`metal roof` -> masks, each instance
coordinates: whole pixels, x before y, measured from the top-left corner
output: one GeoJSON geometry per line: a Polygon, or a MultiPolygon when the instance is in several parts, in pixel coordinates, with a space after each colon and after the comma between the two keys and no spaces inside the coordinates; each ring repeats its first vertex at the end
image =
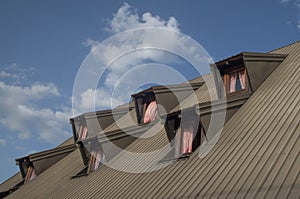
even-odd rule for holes
{"type": "Polygon", "coordinates": [[[0,193],[3,192],[9,191],[11,189],[23,180],[22,176],[20,172],[17,172],[17,173],[5,181],[0,184],[0,193]]]}
{"type": "Polygon", "coordinates": [[[58,190],[65,186],[70,181],[70,177],[74,175],[84,167],[80,153],[78,149],[77,149],[58,162],[48,169],[42,173],[33,180],[25,184],[19,189],[7,197],[18,198],[32,198],[32,194],[35,197],[41,197],[46,198],[51,196],[55,194],[57,190],[58,190]]]}
{"type": "MultiPolygon", "coordinates": [[[[196,104],[204,103],[208,102],[212,100],[216,100],[218,97],[215,89],[212,89],[209,91],[207,84],[204,84],[194,92],[194,96],[193,94],[188,97],[175,107],[170,113],[178,112],[178,111],[192,107],[196,104]]],[[[207,74],[197,80],[199,80],[202,82],[207,81],[211,81],[210,84],[212,84],[213,78],[211,73],[209,74],[207,74]]]]}
{"type": "MultiPolygon", "coordinates": [[[[206,197],[223,198],[227,197],[252,198],[256,197],[281,198],[300,198],[300,128],[299,124],[300,118],[300,41],[272,52],[271,53],[289,54],[286,58],[253,94],[248,100],[227,123],[222,130],[220,138],[210,153],[202,159],[198,157],[199,150],[193,153],[191,157],[173,163],[161,169],[155,171],[142,173],[127,172],[109,167],[104,165],[86,177],[73,180],[69,179],[83,164],[78,149],[47,170],[35,179],[10,195],[9,198],[102,198],[201,198],[206,197]]],[[[128,151],[148,154],[137,158],[129,158],[120,154],[112,164],[122,165],[124,169],[129,168],[132,172],[143,167],[150,169],[156,168],[163,154],[150,153],[168,144],[168,139],[163,129],[155,131],[157,135],[144,139],[138,139],[128,146],[128,151]],[[151,163],[146,165],[142,162],[151,163]]],[[[159,123],[152,128],[159,128],[159,123]]]]}

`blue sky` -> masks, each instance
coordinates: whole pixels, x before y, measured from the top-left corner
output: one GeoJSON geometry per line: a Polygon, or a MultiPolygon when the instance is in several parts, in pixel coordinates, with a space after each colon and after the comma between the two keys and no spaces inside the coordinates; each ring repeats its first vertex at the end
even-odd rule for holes
{"type": "MultiPolygon", "coordinates": [[[[212,58],[216,61],[233,55],[243,51],[265,52],[299,40],[300,32],[300,0],[266,0],[240,1],[236,0],[220,1],[208,0],[198,1],[194,0],[186,1],[177,0],[169,1],[120,1],[78,1],[64,0],[28,1],[2,0],[0,4],[0,125],[0,147],[1,151],[0,182],[17,172],[18,168],[15,164],[15,159],[41,150],[52,148],[71,136],[71,129],[68,120],[72,115],[72,91],[77,72],[85,58],[98,43],[121,31],[137,27],[146,26],[171,27],[189,36],[202,45],[212,58]]],[[[99,97],[97,103],[97,109],[104,109],[110,106],[104,98],[109,90],[97,90],[99,97]]],[[[120,68],[116,65],[114,70],[110,71],[110,77],[106,89],[119,77],[117,71],[125,72],[131,68],[126,67],[120,68]]],[[[90,102],[82,99],[77,99],[77,113],[90,110],[90,102]]],[[[81,92],[85,99],[92,98],[95,90],[91,88],[81,92]]],[[[137,61],[137,56],[133,56],[129,58],[134,63],[147,63],[147,59],[137,61]]],[[[173,56],[159,58],[162,60],[169,60],[176,61],[173,56]]],[[[187,63],[180,59],[176,66],[183,66],[187,63]]],[[[186,73],[187,79],[195,76],[191,71],[186,73]]],[[[125,98],[117,98],[115,103],[122,103],[125,98]]],[[[129,97],[131,93],[123,93],[129,97]]]]}

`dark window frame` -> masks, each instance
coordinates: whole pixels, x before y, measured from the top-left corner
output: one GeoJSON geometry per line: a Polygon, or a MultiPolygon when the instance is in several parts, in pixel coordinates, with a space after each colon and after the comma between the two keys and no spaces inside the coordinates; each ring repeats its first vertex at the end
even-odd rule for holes
{"type": "Polygon", "coordinates": [[[189,157],[195,151],[206,141],[207,141],[206,134],[205,130],[200,120],[195,117],[188,117],[188,115],[186,120],[195,120],[194,129],[197,128],[193,133],[192,143],[192,147],[191,152],[185,153],[182,152],[183,134],[184,130],[181,123],[181,118],[177,116],[172,116],[171,118],[167,118],[165,125],[165,130],[166,128],[168,138],[170,142],[172,149],[161,161],[161,162],[185,159],[189,157]],[[176,140],[177,138],[179,142],[176,140]]]}
{"type": "Polygon", "coordinates": [[[158,115],[158,107],[156,111],[157,116],[156,119],[150,122],[144,123],[144,118],[146,111],[149,106],[150,103],[154,101],[155,101],[157,105],[157,102],[154,92],[151,90],[138,94],[133,97],[134,99],[134,104],[135,102],[137,120],[138,124],[141,125],[148,124],[154,122],[159,118],[158,115]]]}
{"type": "Polygon", "coordinates": [[[249,91],[249,87],[247,71],[245,66],[240,66],[240,67],[230,70],[226,70],[223,77],[223,81],[225,85],[226,96],[232,96],[247,92],[249,91]],[[236,73],[237,77],[239,76],[237,72],[244,71],[245,77],[245,88],[243,89],[237,90],[233,92],[230,92],[230,78],[232,74],[236,73]]]}
{"type": "Polygon", "coordinates": [[[26,171],[26,174],[24,179],[24,183],[26,183],[36,178],[37,176],[36,172],[35,171],[34,167],[32,163],[30,163],[26,171]]]}
{"type": "Polygon", "coordinates": [[[102,146],[99,142],[97,136],[96,137],[90,138],[80,141],[78,141],[80,151],[85,167],[82,169],[75,175],[71,177],[71,179],[75,178],[89,175],[92,172],[101,167],[106,160],[105,159],[105,154],[102,146]],[[100,152],[102,156],[99,160],[95,157],[94,153],[99,154],[100,152]],[[95,169],[95,164],[97,160],[99,161],[99,165],[95,169]],[[86,146],[84,142],[88,142],[86,144],[86,146]]]}

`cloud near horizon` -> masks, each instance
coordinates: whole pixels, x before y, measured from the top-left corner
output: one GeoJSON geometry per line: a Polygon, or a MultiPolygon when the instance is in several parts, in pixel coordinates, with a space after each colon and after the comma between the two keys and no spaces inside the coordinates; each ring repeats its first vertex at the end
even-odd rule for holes
{"type": "Polygon", "coordinates": [[[17,138],[22,139],[27,139],[31,138],[36,139],[40,139],[45,142],[55,144],[67,138],[70,134],[67,130],[68,124],[67,118],[70,113],[59,111],[54,111],[49,107],[45,108],[37,105],[47,100],[47,99],[60,97],[61,95],[57,87],[52,83],[47,84],[35,83],[29,86],[14,85],[0,81],[0,124],[4,126],[11,131],[17,133],[17,138]]]}

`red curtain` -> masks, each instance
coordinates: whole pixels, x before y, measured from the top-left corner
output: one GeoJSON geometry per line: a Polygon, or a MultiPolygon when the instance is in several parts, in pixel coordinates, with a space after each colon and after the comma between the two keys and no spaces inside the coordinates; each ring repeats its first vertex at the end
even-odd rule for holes
{"type": "Polygon", "coordinates": [[[236,85],[237,73],[231,73],[230,76],[230,93],[237,91],[236,90],[236,85]]]}
{"type": "Polygon", "coordinates": [[[183,134],[182,152],[183,154],[187,153],[191,153],[192,151],[193,135],[193,128],[191,127],[189,128],[185,128],[183,134]]]}
{"type": "Polygon", "coordinates": [[[145,112],[144,117],[144,123],[148,123],[154,121],[157,117],[157,105],[156,101],[152,101],[148,106],[145,112]]]}
{"type": "Polygon", "coordinates": [[[246,84],[246,80],[244,79],[246,79],[245,75],[246,77],[245,72],[244,70],[240,71],[238,73],[241,85],[241,88],[244,89],[245,89],[246,84]]]}

